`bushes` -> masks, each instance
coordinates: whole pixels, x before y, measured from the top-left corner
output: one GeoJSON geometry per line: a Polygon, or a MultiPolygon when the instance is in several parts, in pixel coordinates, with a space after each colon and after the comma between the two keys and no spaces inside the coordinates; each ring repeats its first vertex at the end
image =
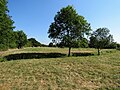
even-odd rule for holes
{"type": "Polygon", "coordinates": [[[117,44],[117,50],[120,50],[120,44],[117,44]]]}

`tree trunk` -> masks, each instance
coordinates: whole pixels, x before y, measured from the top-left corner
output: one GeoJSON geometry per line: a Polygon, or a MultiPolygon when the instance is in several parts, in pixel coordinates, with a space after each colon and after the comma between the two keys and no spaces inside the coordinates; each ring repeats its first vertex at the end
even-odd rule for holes
{"type": "Polygon", "coordinates": [[[71,47],[69,47],[68,57],[70,57],[71,47]]]}
{"type": "Polygon", "coordinates": [[[98,55],[100,55],[100,49],[98,47],[98,55]]]}

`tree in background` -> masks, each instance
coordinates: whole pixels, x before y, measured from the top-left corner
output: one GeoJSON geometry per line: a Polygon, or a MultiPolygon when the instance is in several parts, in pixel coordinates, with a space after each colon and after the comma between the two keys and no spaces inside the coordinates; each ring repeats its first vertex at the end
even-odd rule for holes
{"type": "Polygon", "coordinates": [[[48,46],[49,47],[54,47],[55,46],[51,41],[48,46]]]}
{"type": "Polygon", "coordinates": [[[11,47],[14,47],[14,44],[13,46],[11,42],[13,42],[13,28],[14,30],[13,23],[14,23],[12,19],[11,21],[11,16],[8,15],[9,9],[8,11],[7,2],[8,4],[7,0],[0,0],[0,50],[5,50],[11,47]]]}
{"type": "Polygon", "coordinates": [[[110,45],[113,41],[113,37],[110,33],[109,34],[110,30],[106,28],[98,28],[97,30],[93,32],[90,38],[90,46],[93,47],[97,48],[98,50],[98,55],[100,55],[100,49],[102,49],[110,45]]]}
{"type": "Polygon", "coordinates": [[[22,30],[20,31],[16,31],[15,34],[16,42],[18,50],[19,49],[23,47],[23,45],[24,47],[27,42],[27,36],[22,30]]]}
{"type": "Polygon", "coordinates": [[[80,40],[82,40],[83,39],[85,34],[88,35],[90,30],[91,30],[90,25],[84,17],[79,15],[78,14],[74,8],[72,6],[68,5],[67,7],[61,9],[54,18],[54,22],[52,23],[51,24],[48,32],[49,36],[48,37],[52,39],[54,43],[55,42],[59,43],[63,42],[65,46],[69,47],[69,51],[68,56],[70,56],[70,51],[73,46],[74,46],[74,42],[80,40]]]}
{"type": "Polygon", "coordinates": [[[120,44],[118,42],[116,45],[116,49],[119,50],[120,50],[120,44]]]}
{"type": "Polygon", "coordinates": [[[36,47],[41,46],[41,43],[39,42],[34,38],[30,38],[29,37],[28,42],[30,45],[30,47],[36,47]]]}

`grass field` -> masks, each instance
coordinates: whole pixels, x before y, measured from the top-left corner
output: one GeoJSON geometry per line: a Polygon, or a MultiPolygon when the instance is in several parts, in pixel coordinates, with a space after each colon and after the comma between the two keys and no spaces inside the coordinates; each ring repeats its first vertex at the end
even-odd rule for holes
{"type": "MultiPolygon", "coordinates": [[[[69,57],[66,56],[54,58],[52,57],[50,58],[45,57],[37,58],[37,59],[33,57],[30,59],[25,59],[13,60],[2,62],[0,62],[0,90],[120,90],[120,51],[114,50],[102,50],[102,54],[98,57],[96,53],[98,51],[94,49],[72,49],[72,53],[91,53],[95,55],[87,56],[81,56],[83,55],[77,57],[73,56],[69,57]]],[[[23,53],[29,53],[27,54],[32,53],[38,54],[36,55],[43,53],[52,53],[53,57],[56,54],[53,53],[58,53],[67,54],[69,49],[65,48],[64,49],[58,48],[46,48],[41,47],[39,48],[26,48],[19,50],[15,49],[2,52],[0,52],[0,55],[1,59],[6,56],[11,55],[15,55],[23,53]]]]}

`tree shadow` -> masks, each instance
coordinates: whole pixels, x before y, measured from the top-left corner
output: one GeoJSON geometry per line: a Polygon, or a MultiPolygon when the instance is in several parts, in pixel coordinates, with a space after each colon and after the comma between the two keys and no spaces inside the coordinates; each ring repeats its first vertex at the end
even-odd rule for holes
{"type": "Polygon", "coordinates": [[[93,53],[85,52],[80,52],[78,53],[77,51],[76,53],[72,53],[72,56],[77,56],[75,57],[80,56],[93,56],[94,54],[93,53]]]}
{"type": "Polygon", "coordinates": [[[66,56],[66,54],[58,53],[22,53],[18,54],[13,54],[3,57],[9,61],[12,60],[25,59],[34,59],[47,58],[55,58],[62,57],[66,56]]]}

